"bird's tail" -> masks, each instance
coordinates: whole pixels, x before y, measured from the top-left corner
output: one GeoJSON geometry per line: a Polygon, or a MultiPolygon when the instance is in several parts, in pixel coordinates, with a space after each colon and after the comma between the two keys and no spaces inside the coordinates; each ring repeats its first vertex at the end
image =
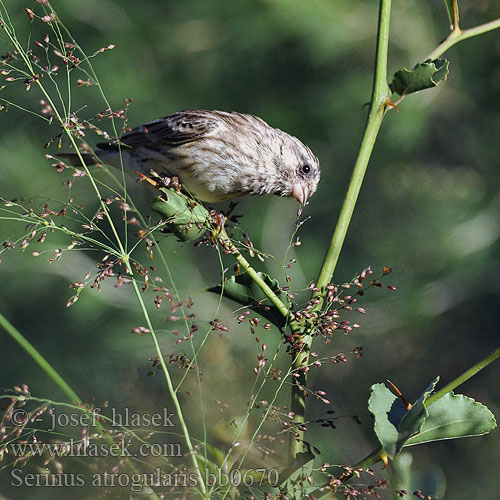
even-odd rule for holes
{"type": "Polygon", "coordinates": [[[58,153],[56,158],[61,158],[64,162],[71,166],[95,165],[102,162],[97,156],[91,153],[58,153]]]}

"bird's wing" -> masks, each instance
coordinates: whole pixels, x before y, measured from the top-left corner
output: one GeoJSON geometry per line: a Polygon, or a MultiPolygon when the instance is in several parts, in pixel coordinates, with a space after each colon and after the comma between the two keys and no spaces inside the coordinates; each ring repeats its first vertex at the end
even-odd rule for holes
{"type": "MultiPolygon", "coordinates": [[[[120,142],[129,147],[150,146],[162,144],[169,144],[176,145],[192,141],[208,135],[214,132],[219,126],[216,119],[213,114],[202,111],[192,110],[188,110],[175,113],[166,117],[154,120],[131,130],[125,134],[120,138],[120,142]]],[[[102,149],[115,149],[118,147],[117,143],[102,143],[97,145],[102,149]]]]}

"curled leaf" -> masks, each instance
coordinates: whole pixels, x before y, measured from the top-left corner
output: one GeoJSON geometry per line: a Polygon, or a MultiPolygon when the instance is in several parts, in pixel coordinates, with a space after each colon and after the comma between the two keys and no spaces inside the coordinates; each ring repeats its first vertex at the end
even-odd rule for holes
{"type": "Polygon", "coordinates": [[[427,60],[416,64],[412,70],[404,68],[394,74],[393,80],[390,86],[392,91],[402,96],[417,92],[424,89],[436,87],[440,83],[447,79],[449,72],[449,61],[445,59],[437,59],[433,60],[427,60]]]}

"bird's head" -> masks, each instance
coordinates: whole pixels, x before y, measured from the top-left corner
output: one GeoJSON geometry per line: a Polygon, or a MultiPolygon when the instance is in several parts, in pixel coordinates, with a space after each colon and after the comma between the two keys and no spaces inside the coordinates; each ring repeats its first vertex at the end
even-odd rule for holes
{"type": "Polygon", "coordinates": [[[318,159],[309,148],[296,138],[284,133],[285,136],[280,148],[279,154],[275,160],[275,164],[278,168],[284,188],[281,194],[287,196],[293,196],[301,205],[305,205],[317,189],[320,178],[320,167],[318,159]]]}

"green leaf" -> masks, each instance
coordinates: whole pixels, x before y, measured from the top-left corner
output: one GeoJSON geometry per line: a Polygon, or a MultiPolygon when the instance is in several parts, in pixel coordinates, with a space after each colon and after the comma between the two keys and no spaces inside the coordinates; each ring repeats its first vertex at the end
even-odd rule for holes
{"type": "Polygon", "coordinates": [[[450,392],[428,407],[428,411],[429,415],[421,429],[419,434],[413,437],[407,442],[407,446],[440,440],[477,436],[486,434],[496,427],[496,421],[494,416],[490,410],[485,406],[471,398],[460,394],[456,395],[450,392]]]}
{"type": "Polygon", "coordinates": [[[428,60],[418,63],[410,70],[405,68],[395,73],[392,82],[390,86],[392,91],[402,96],[417,92],[424,89],[436,87],[438,84],[447,79],[449,72],[449,61],[445,59],[437,59],[433,60],[428,60]]]}
{"type": "MultiPolygon", "coordinates": [[[[247,273],[243,273],[236,276],[232,276],[224,282],[224,286],[218,285],[207,290],[214,293],[220,294],[240,304],[248,307],[280,327],[286,326],[286,320],[274,305],[270,304],[266,296],[258,286],[247,273]]],[[[278,281],[272,278],[267,274],[259,272],[258,274],[275,293],[285,305],[290,306],[290,302],[288,296],[282,291],[278,281]]]]}
{"type": "Polygon", "coordinates": [[[388,415],[394,406],[396,412],[398,404],[404,407],[400,400],[383,384],[379,383],[372,386],[368,409],[374,415],[375,419],[374,430],[385,452],[390,456],[394,456],[398,437],[397,424],[390,421],[388,415]]]}
{"type": "Polygon", "coordinates": [[[209,211],[202,205],[193,201],[192,199],[172,189],[160,188],[159,190],[163,193],[163,197],[158,197],[151,201],[150,205],[151,209],[158,213],[165,219],[168,230],[177,236],[180,241],[191,241],[201,237],[208,230],[208,223],[209,211]]]}
{"type": "Polygon", "coordinates": [[[426,420],[428,414],[424,404],[426,400],[432,392],[439,379],[437,377],[426,389],[417,400],[414,404],[411,410],[407,410],[401,400],[395,395],[383,384],[376,384],[372,386],[369,402],[369,411],[374,415],[375,419],[374,430],[385,452],[391,460],[398,454],[405,445],[409,438],[419,433],[426,420]]]}
{"type": "Polygon", "coordinates": [[[372,385],[368,408],[375,418],[374,429],[384,451],[389,458],[393,459],[399,454],[403,447],[440,440],[483,435],[495,428],[497,424],[494,416],[488,408],[472,399],[463,395],[456,395],[450,392],[426,408],[425,402],[434,390],[439,378],[436,378],[426,389],[413,405],[411,409],[407,410],[402,402],[383,384],[372,385]]]}

